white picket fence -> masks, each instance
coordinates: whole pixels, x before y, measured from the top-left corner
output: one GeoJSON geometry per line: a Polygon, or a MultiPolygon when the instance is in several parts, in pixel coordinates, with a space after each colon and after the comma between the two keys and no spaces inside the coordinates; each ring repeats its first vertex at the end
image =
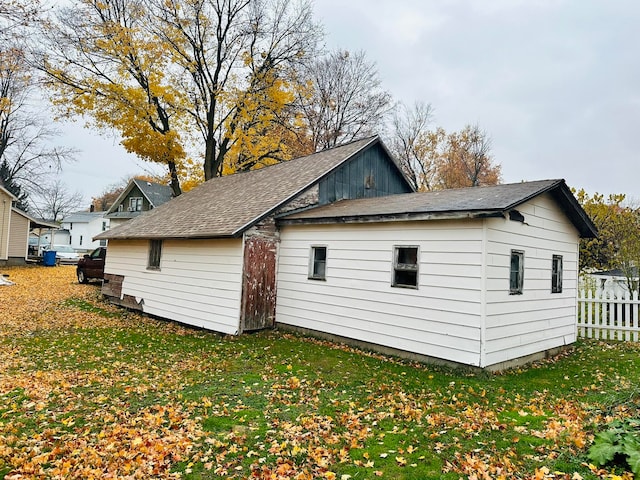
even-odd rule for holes
{"type": "Polygon", "coordinates": [[[637,292],[631,293],[624,291],[612,292],[606,291],[580,291],[578,298],[578,310],[577,317],[578,337],[608,340],[638,341],[640,336],[640,325],[639,321],[640,311],[640,303],[637,292]]]}

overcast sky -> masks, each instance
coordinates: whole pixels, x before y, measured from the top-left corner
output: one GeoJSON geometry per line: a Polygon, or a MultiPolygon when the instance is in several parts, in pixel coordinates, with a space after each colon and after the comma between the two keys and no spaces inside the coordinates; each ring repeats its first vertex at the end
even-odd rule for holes
{"type": "MultiPolygon", "coordinates": [[[[396,100],[411,104],[416,101],[429,102],[435,110],[434,126],[443,126],[447,131],[459,130],[467,124],[477,124],[491,136],[495,161],[501,164],[504,183],[563,177],[570,186],[600,193],[623,193],[640,200],[640,172],[638,148],[640,137],[640,0],[315,0],[316,17],[324,26],[326,47],[365,51],[368,59],[376,63],[383,85],[396,100]]],[[[63,179],[70,187],[83,193],[88,200],[127,175],[141,173],[143,164],[125,152],[115,140],[102,137],[77,125],[63,127],[65,134],[59,142],[81,149],[77,162],[65,166],[63,179]]]]}

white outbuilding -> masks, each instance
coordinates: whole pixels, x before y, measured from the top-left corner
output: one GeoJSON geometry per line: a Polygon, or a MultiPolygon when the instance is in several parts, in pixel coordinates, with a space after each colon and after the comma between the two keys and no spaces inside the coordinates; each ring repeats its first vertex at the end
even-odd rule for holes
{"type": "Polygon", "coordinates": [[[576,341],[576,309],[579,238],[595,236],[595,227],[562,179],[420,193],[415,193],[379,138],[370,137],[288,162],[248,172],[212,179],[195,189],[96,237],[109,240],[102,292],[117,303],[168,319],[233,335],[279,325],[420,359],[496,369],[535,358],[576,341]]]}

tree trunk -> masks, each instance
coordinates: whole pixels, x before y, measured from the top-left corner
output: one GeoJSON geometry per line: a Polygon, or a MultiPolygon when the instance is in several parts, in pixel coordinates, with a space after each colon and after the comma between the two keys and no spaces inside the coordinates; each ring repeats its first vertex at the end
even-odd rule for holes
{"type": "Polygon", "coordinates": [[[170,182],[170,186],[172,190],[172,193],[174,197],[181,195],[182,191],[180,186],[180,182],[178,176],[175,162],[169,160],[168,165],[171,180],[170,182]]]}
{"type": "Polygon", "coordinates": [[[206,139],[205,144],[205,149],[204,166],[203,164],[204,171],[204,175],[205,181],[209,180],[215,177],[217,168],[215,168],[215,162],[216,140],[212,135],[206,139]]]}

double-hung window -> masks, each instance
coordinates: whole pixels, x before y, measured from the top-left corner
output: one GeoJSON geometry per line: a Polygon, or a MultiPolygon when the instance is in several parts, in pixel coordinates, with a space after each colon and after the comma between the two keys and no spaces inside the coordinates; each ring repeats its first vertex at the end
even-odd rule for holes
{"type": "Polygon", "coordinates": [[[129,200],[129,211],[142,211],[143,201],[142,197],[131,197],[129,200]]]}
{"type": "Polygon", "coordinates": [[[151,270],[159,270],[162,250],[162,240],[150,240],[149,245],[149,249],[148,264],[147,268],[151,270]]]}
{"type": "Polygon", "coordinates": [[[419,250],[418,246],[393,246],[393,260],[392,287],[414,288],[418,289],[418,266],[419,250]]]}
{"type": "Polygon", "coordinates": [[[315,280],[326,280],[327,246],[311,246],[309,262],[309,267],[308,278],[315,280]]]}
{"type": "Polygon", "coordinates": [[[512,250],[510,260],[510,285],[509,292],[511,295],[523,293],[524,267],[524,251],[512,250]]]}
{"type": "Polygon", "coordinates": [[[562,286],[563,278],[562,280],[563,272],[563,257],[559,255],[553,255],[552,260],[552,284],[551,289],[552,293],[562,293],[562,286]]]}

